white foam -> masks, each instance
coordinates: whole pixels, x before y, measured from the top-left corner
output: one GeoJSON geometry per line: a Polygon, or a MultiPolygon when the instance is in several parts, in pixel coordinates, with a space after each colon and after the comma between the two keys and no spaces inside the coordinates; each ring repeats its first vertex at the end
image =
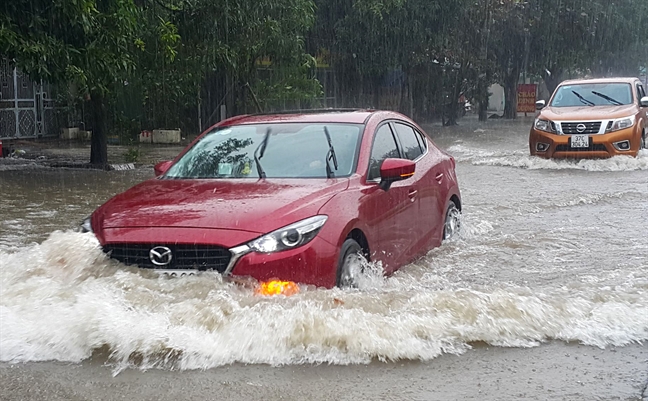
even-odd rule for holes
{"type": "Polygon", "coordinates": [[[577,160],[545,159],[529,155],[528,150],[523,149],[509,150],[494,150],[471,147],[463,143],[458,143],[449,147],[448,151],[460,162],[469,162],[475,165],[484,165],[514,167],[529,169],[539,169],[562,170],[568,169],[594,171],[623,171],[648,170],[648,149],[642,149],[636,158],[628,156],[617,156],[607,159],[585,159],[577,160]]]}
{"type": "Polygon", "coordinates": [[[637,158],[626,156],[617,156],[607,159],[560,160],[556,159],[543,159],[535,156],[521,155],[473,158],[471,163],[478,165],[509,166],[530,169],[542,169],[563,170],[568,169],[592,171],[623,171],[648,170],[648,151],[642,150],[637,158]]]}
{"type": "MultiPolygon", "coordinates": [[[[499,346],[529,347],[551,339],[575,341],[602,347],[648,340],[648,283],[644,277],[628,277],[623,285],[608,288],[591,281],[576,286],[540,290],[503,284],[480,287],[450,281],[453,265],[435,266],[425,260],[403,269],[389,279],[373,275],[366,286],[353,290],[303,288],[299,295],[291,297],[258,297],[251,288],[240,287],[212,273],[180,279],[163,278],[146,271],[126,267],[105,258],[92,235],[56,231],[42,244],[21,248],[15,253],[0,252],[0,319],[2,326],[0,341],[0,361],[29,361],[52,360],[76,362],[89,358],[96,350],[108,348],[117,371],[125,366],[203,369],[236,362],[269,364],[330,363],[336,364],[367,363],[374,359],[390,361],[402,359],[429,360],[443,353],[462,353],[476,340],[499,346]]],[[[437,249],[437,255],[460,252],[463,247],[451,243],[437,249]]]]}

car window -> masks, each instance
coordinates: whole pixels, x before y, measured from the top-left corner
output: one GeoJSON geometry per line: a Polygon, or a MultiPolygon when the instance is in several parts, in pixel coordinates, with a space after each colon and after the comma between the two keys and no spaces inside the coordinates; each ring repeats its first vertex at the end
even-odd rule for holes
{"type": "Polygon", "coordinates": [[[637,85],[637,94],[639,102],[641,99],[642,98],[646,96],[643,86],[644,85],[638,84],[637,85]]]}
{"type": "Polygon", "coordinates": [[[372,180],[380,177],[380,167],[383,161],[388,158],[401,158],[397,147],[396,142],[389,124],[385,124],[378,128],[375,136],[370,159],[370,164],[368,176],[367,180],[372,180]]]}
{"type": "Polygon", "coordinates": [[[585,84],[575,84],[565,85],[558,88],[551,102],[551,106],[556,107],[592,106],[625,105],[633,103],[631,84],[623,83],[589,83],[585,84]]]}
{"type": "Polygon", "coordinates": [[[417,134],[417,138],[419,141],[423,154],[427,149],[427,142],[423,133],[417,130],[415,130],[416,134],[417,134]]]}
{"type": "Polygon", "coordinates": [[[410,160],[414,160],[420,156],[423,152],[421,147],[420,142],[413,128],[407,125],[400,123],[394,123],[400,142],[406,158],[410,160]]]}
{"type": "Polygon", "coordinates": [[[327,178],[327,158],[331,151],[326,133],[328,131],[338,164],[336,170],[333,161],[329,164],[335,177],[343,177],[351,175],[356,162],[362,124],[325,124],[285,123],[281,124],[242,125],[215,129],[203,137],[169,169],[163,178],[259,178],[259,172],[254,154],[258,155],[258,163],[267,178],[327,178]]]}

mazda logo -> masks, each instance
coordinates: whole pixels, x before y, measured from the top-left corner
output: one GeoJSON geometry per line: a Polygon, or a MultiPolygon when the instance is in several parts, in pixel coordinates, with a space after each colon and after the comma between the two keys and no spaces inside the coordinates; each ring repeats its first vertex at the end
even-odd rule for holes
{"type": "Polygon", "coordinates": [[[150,260],[154,265],[159,266],[165,266],[169,264],[172,260],[172,253],[171,249],[165,246],[156,246],[149,251],[149,256],[150,260]]]}
{"type": "Polygon", "coordinates": [[[586,129],[586,128],[585,124],[581,124],[583,123],[579,124],[578,124],[576,128],[577,130],[577,132],[581,133],[585,131],[586,129]]]}

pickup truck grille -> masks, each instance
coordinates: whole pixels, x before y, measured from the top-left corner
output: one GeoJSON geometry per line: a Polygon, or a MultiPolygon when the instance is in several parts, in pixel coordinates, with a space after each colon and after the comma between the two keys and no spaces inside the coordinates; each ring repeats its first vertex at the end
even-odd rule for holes
{"type": "Polygon", "coordinates": [[[594,122],[561,122],[561,126],[563,134],[598,134],[600,130],[601,124],[599,120],[594,122]],[[577,127],[581,124],[585,126],[585,131],[579,132],[577,127]]]}

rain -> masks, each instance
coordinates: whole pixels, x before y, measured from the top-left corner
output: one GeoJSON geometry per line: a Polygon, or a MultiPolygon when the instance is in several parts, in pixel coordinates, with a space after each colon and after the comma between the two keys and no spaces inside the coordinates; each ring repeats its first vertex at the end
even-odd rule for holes
{"type": "MultiPolygon", "coordinates": [[[[0,399],[206,399],[233,399],[546,400],[648,400],[648,146],[632,154],[603,158],[545,158],[530,154],[529,133],[557,87],[567,79],[633,77],[648,91],[648,3],[644,0],[452,0],[10,0],[0,5],[0,394],[0,399]],[[264,295],[255,279],[236,279],[211,270],[176,279],[110,259],[93,233],[79,232],[80,223],[107,200],[156,175],[154,165],[177,157],[199,135],[225,119],[245,114],[306,113],[315,110],[393,110],[413,119],[435,144],[454,158],[462,198],[461,228],[458,235],[387,276],[380,262],[363,261],[355,288],[326,288],[300,283],[283,295],[264,295]]],[[[327,150],[336,144],[339,159],[347,153],[323,128],[317,139],[327,150]]],[[[268,150],[281,147],[267,130],[268,150]]],[[[271,175],[272,156],[259,160],[271,175]]],[[[328,170],[313,179],[332,179],[328,170]]]]}

